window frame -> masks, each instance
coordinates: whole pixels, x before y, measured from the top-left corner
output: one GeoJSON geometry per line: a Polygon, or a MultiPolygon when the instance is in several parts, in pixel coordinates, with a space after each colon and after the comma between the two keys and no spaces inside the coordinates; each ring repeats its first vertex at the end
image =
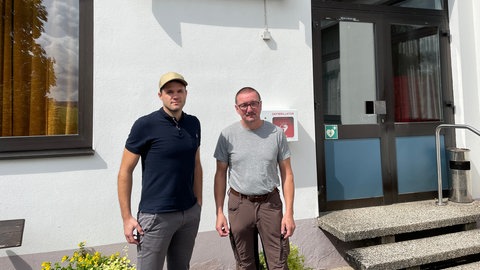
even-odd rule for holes
{"type": "Polygon", "coordinates": [[[78,115],[78,134],[74,135],[32,136],[6,137],[0,137],[0,159],[32,158],[37,157],[71,156],[82,155],[93,155],[94,151],[92,147],[93,143],[93,47],[93,0],[79,0],[79,74],[78,115]]]}

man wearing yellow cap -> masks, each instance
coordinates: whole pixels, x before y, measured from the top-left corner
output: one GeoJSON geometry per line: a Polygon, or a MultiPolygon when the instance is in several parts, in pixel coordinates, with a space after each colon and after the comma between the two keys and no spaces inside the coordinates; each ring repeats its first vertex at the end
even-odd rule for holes
{"type": "Polygon", "coordinates": [[[162,269],[166,258],[168,269],[188,269],[199,225],[202,199],[202,170],[199,151],[201,130],[199,121],[195,116],[186,114],[183,110],[187,95],[187,83],[182,75],[174,72],[170,72],[161,76],[158,95],[163,104],[160,109],[136,120],[132,127],[125,146],[118,176],[118,196],[124,227],[124,232],[127,242],[137,245],[137,269],[141,270],[150,269],[162,269]],[[141,196],[137,218],[134,218],[131,212],[131,195],[134,169],[141,158],[142,167],[142,187],[141,196]]]}

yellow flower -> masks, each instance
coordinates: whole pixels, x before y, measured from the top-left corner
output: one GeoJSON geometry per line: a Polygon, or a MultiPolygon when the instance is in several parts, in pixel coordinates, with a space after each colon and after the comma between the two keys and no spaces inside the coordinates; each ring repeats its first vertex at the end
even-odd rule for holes
{"type": "MultiPolygon", "coordinates": [[[[42,270],[66,270],[70,269],[99,270],[134,270],[136,269],[134,265],[130,264],[130,261],[127,256],[120,257],[120,252],[115,253],[111,255],[104,255],[99,252],[92,252],[84,248],[86,242],[80,242],[78,250],[73,252],[72,256],[63,256],[61,262],[55,262],[54,266],[49,262],[42,262],[42,270]]],[[[125,248],[124,253],[126,254],[127,250],[125,248]]]]}
{"type": "Polygon", "coordinates": [[[51,263],[49,262],[42,262],[41,267],[42,265],[42,270],[50,270],[51,268],[51,263]]]}

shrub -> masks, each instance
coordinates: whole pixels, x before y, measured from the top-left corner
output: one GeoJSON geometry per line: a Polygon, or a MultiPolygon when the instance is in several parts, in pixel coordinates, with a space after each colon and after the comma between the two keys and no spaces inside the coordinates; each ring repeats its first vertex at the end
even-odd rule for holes
{"type": "MultiPolygon", "coordinates": [[[[289,270],[313,270],[313,268],[307,267],[304,265],[305,259],[306,258],[302,255],[300,253],[297,246],[290,244],[290,252],[287,261],[288,266],[289,270]]],[[[266,270],[267,268],[266,262],[265,260],[264,253],[260,251],[260,270],[266,270]]]]}
{"type": "Polygon", "coordinates": [[[52,262],[44,262],[41,264],[42,270],[136,270],[135,266],[131,264],[129,259],[127,257],[126,250],[124,250],[125,255],[121,257],[118,252],[109,256],[104,255],[99,252],[97,252],[85,248],[85,241],[78,244],[79,249],[74,252],[71,257],[69,256],[63,256],[60,262],[50,263],[52,262]]]}

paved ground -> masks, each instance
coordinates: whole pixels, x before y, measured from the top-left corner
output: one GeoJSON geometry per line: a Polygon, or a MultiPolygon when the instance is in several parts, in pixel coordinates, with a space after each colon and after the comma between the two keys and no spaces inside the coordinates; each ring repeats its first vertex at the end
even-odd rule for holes
{"type": "MultiPolygon", "coordinates": [[[[306,265],[316,270],[351,270],[351,268],[344,268],[348,265],[339,252],[338,248],[341,243],[337,243],[337,239],[331,238],[318,228],[317,218],[312,219],[298,220],[296,222],[297,228],[291,242],[298,247],[301,254],[305,256],[306,260],[306,265]]],[[[235,263],[228,238],[220,238],[214,230],[209,232],[200,232],[197,238],[191,263],[191,270],[235,270],[235,263]]],[[[72,254],[73,250],[66,250],[62,251],[18,256],[15,252],[15,249],[8,251],[9,257],[0,257],[0,270],[29,270],[40,269],[40,266],[43,261],[59,261],[63,255],[72,254]]],[[[136,261],[136,251],[135,246],[122,243],[96,247],[94,249],[105,254],[112,254],[123,250],[128,245],[128,255],[134,264],[136,261]]],[[[76,247],[77,243],[72,243],[72,248],[76,247]]]]}

